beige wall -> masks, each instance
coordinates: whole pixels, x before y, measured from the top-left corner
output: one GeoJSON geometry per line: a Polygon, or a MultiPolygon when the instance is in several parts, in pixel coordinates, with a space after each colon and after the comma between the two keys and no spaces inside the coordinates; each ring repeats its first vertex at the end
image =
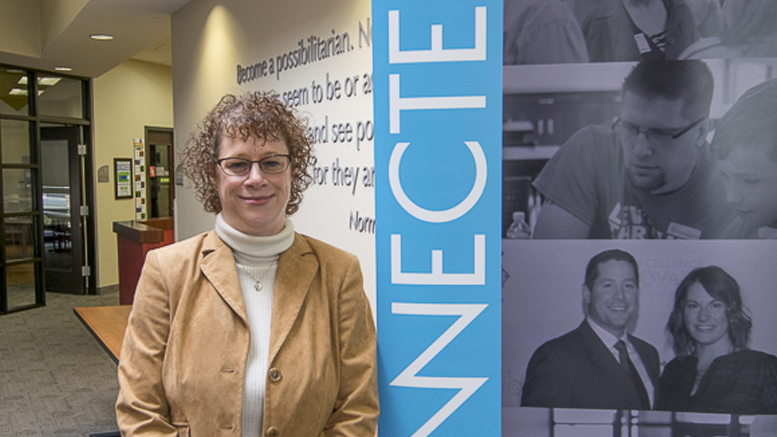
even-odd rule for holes
{"type": "Polygon", "coordinates": [[[22,0],[1,0],[0,5],[0,51],[18,55],[39,57],[41,53],[40,22],[40,3],[36,1],[22,0]]]}
{"type": "Polygon", "coordinates": [[[107,165],[109,169],[109,183],[93,182],[95,187],[97,282],[98,289],[118,283],[118,267],[116,237],[112,230],[113,221],[134,220],[134,199],[114,200],[113,158],[133,158],[133,138],[144,138],[146,126],[173,127],[172,78],[171,68],[134,60],[128,60],[93,81],[94,120],[94,152],[93,161],[95,177],[99,168],[107,165]]]}

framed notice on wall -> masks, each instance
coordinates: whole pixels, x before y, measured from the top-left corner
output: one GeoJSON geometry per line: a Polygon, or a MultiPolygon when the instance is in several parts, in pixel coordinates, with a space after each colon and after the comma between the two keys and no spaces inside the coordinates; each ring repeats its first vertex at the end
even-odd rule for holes
{"type": "Polygon", "coordinates": [[[128,158],[114,158],[115,199],[133,198],[132,183],[132,159],[128,158]]]}

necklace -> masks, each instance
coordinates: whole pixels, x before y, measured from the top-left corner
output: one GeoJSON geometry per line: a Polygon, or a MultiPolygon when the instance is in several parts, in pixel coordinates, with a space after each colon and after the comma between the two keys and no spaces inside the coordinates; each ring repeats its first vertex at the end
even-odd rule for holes
{"type": "Polygon", "coordinates": [[[261,291],[263,288],[261,281],[273,267],[278,261],[278,256],[276,256],[272,262],[264,271],[260,278],[258,279],[253,275],[251,273],[244,265],[238,264],[249,277],[255,281],[254,287],[257,292],[261,291]]]}

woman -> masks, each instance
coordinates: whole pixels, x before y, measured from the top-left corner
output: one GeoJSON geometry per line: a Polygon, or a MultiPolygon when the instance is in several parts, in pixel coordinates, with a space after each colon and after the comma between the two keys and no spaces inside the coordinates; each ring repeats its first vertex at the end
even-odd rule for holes
{"type": "Polygon", "coordinates": [[[773,57],[777,56],[777,28],[774,24],[777,19],[777,3],[773,0],[728,0],[724,6],[725,28],[717,37],[702,38],[690,46],[680,55],[680,59],[746,58],[752,58],[773,57]]]}
{"type": "Polygon", "coordinates": [[[740,414],[777,414],[777,356],[747,349],[752,325],[750,317],[744,312],[739,286],[735,279],[718,266],[694,269],[683,279],[676,292],[674,307],[666,327],[673,337],[676,357],[665,368],[660,378],[656,408],[660,410],[740,414]]]}
{"type": "Polygon", "coordinates": [[[214,230],[148,253],[137,288],[121,354],[119,369],[120,391],[116,406],[118,424],[123,435],[184,436],[374,436],[378,414],[375,330],[357,259],[352,255],[296,232],[288,216],[297,211],[303,192],[311,180],[307,170],[314,161],[304,125],[272,95],[257,93],[237,97],[227,94],[208,115],[182,155],[185,169],[207,211],[217,213],[214,230]]]}
{"type": "Polygon", "coordinates": [[[692,12],[684,0],[608,0],[592,10],[584,21],[582,26],[591,62],[676,60],[683,51],[697,39],[696,26],[692,12]]]}

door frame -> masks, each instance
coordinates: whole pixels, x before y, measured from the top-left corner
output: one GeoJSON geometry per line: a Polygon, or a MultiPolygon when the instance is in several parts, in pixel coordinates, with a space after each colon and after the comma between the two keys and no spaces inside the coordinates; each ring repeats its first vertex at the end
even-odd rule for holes
{"type": "MultiPolygon", "coordinates": [[[[97,274],[95,214],[95,185],[92,141],[94,137],[93,111],[93,80],[89,78],[50,72],[0,63],[0,67],[22,70],[23,74],[28,80],[28,111],[24,114],[1,114],[0,118],[30,122],[30,163],[19,163],[3,164],[3,169],[28,169],[36,175],[33,181],[33,210],[27,213],[7,214],[0,203],[0,207],[3,217],[29,216],[33,218],[33,237],[35,254],[33,258],[20,262],[1,259],[0,283],[0,316],[6,314],[46,305],[45,276],[43,262],[43,249],[42,178],[40,174],[40,126],[44,123],[51,123],[77,126],[80,130],[79,149],[86,154],[81,154],[82,194],[82,202],[86,207],[88,214],[82,217],[86,270],[86,294],[97,294],[97,274]],[[41,75],[53,75],[60,77],[78,80],[81,84],[82,115],[77,117],[50,115],[41,115],[38,110],[38,89],[37,78],[41,75]],[[35,303],[9,308],[5,283],[8,266],[33,262],[35,266],[35,303]]],[[[0,233],[5,233],[4,219],[0,224],[0,233]]]]}
{"type": "Polygon", "coordinates": [[[170,204],[170,213],[169,217],[174,217],[175,203],[175,176],[174,129],[169,127],[145,126],[145,144],[144,142],[146,161],[144,178],[146,189],[146,202],[149,208],[147,219],[155,218],[150,215],[151,207],[150,203],[151,199],[150,189],[151,187],[149,172],[152,157],[150,153],[150,147],[153,145],[168,145],[154,141],[153,143],[150,139],[153,133],[169,134],[169,149],[168,153],[169,167],[168,169],[170,182],[169,186],[170,204]]]}

